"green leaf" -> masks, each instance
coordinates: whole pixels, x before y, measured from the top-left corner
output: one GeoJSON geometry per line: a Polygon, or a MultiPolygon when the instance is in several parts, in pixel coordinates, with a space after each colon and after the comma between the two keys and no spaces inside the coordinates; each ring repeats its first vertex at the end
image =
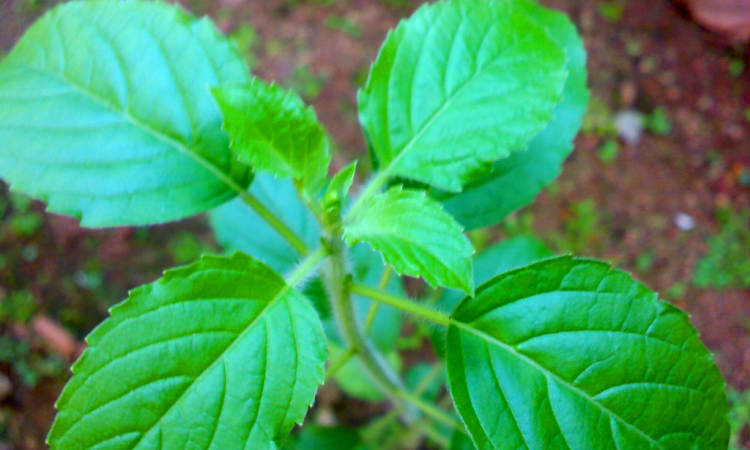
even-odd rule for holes
{"type": "MultiPolygon", "coordinates": [[[[238,198],[210,212],[209,218],[219,244],[227,250],[235,250],[244,252],[263,262],[279,273],[285,273],[293,269],[300,260],[300,255],[294,248],[251,208],[238,198]]],[[[299,199],[292,180],[277,179],[267,174],[258,174],[249,190],[262,204],[272,212],[311,248],[318,246],[321,230],[314,216],[299,199]]]]}
{"type": "Polygon", "coordinates": [[[361,437],[357,431],[352,429],[341,427],[308,426],[303,428],[295,440],[293,444],[288,447],[288,450],[362,450],[365,448],[361,437]]]}
{"type": "Polygon", "coordinates": [[[602,262],[562,256],[499,275],[478,288],[476,298],[466,298],[453,313],[448,332],[448,363],[449,385],[458,410],[478,449],[658,449],[667,450],[702,449],[726,449],[728,437],[727,406],[722,377],[685,313],[670,304],[657,300],[657,295],[623,273],[602,262]]]}
{"type": "Polygon", "coordinates": [[[583,44],[574,26],[564,14],[546,9],[531,1],[516,0],[517,4],[535,21],[547,31],[552,39],[563,47],[568,58],[568,77],[565,84],[562,102],[554,109],[552,122],[529,143],[527,151],[512,154],[509,158],[496,161],[491,172],[467,184],[461,193],[455,194],[443,191],[432,190],[432,195],[443,203],[446,210],[469,230],[496,224],[512,212],[533,202],[538,193],[559,175],[564,161],[573,150],[573,139],[581,128],[581,119],[587,107],[589,94],[586,84],[586,54],[583,44]]]}
{"type": "Polygon", "coordinates": [[[348,246],[361,242],[367,242],[371,247],[380,252],[387,263],[393,266],[397,273],[416,277],[421,275],[430,285],[452,287],[469,293],[473,291],[473,285],[471,277],[471,256],[474,251],[469,241],[462,233],[462,229],[449,215],[444,212],[439,204],[427,197],[423,191],[403,189],[398,185],[384,193],[368,198],[360,214],[354,218],[352,223],[345,225],[344,237],[348,246]]]}
{"type": "Polygon", "coordinates": [[[559,102],[566,75],[564,53],[548,34],[510,0],[454,0],[425,5],[389,34],[370,73],[366,88],[359,93],[359,116],[371,147],[383,171],[391,175],[419,181],[450,191],[460,191],[464,184],[490,169],[491,163],[519,150],[552,119],[552,109],[559,102]]]}
{"type": "Polygon", "coordinates": [[[221,130],[221,116],[206,86],[247,82],[250,77],[242,58],[207,19],[197,20],[179,8],[158,2],[105,0],[93,2],[69,2],[54,9],[32,26],[0,66],[0,175],[16,190],[47,202],[49,211],[81,218],[82,225],[92,227],[151,224],[175,220],[211,209],[238,195],[248,184],[251,176],[248,168],[231,158],[228,139],[221,130]]]}
{"type": "Polygon", "coordinates": [[[356,171],[357,161],[354,161],[339,171],[332,179],[324,195],[324,202],[327,207],[332,207],[340,210],[347,200],[349,191],[353,183],[356,171]]]}
{"type": "Polygon", "coordinates": [[[476,450],[470,438],[465,434],[459,431],[455,432],[451,441],[450,450],[476,450]]]}
{"type": "Polygon", "coordinates": [[[297,423],[301,423],[319,385],[324,381],[324,364],[327,354],[325,336],[317,315],[307,300],[291,288],[267,266],[240,253],[227,258],[208,256],[187,267],[167,271],[159,281],[131,291],[129,299],[111,310],[111,317],[100,325],[87,339],[89,347],[73,368],[74,376],[64,390],[57,404],[59,411],[48,440],[53,449],[184,449],[235,448],[275,449],[297,423]]]}
{"type": "Polygon", "coordinates": [[[250,84],[242,86],[219,87],[213,90],[213,94],[223,114],[225,129],[231,137],[231,149],[241,161],[252,166],[256,171],[267,172],[279,177],[293,178],[299,181],[304,191],[312,200],[324,186],[331,157],[327,137],[312,108],[306,106],[300,97],[292,91],[286,91],[275,84],[268,85],[254,78],[250,84]]]}
{"type": "MultiPolygon", "coordinates": [[[[500,242],[480,252],[473,260],[473,278],[475,287],[480,285],[491,278],[501,273],[527,265],[552,256],[553,252],[541,241],[536,237],[528,235],[521,235],[500,242]]],[[[439,311],[453,311],[465,296],[458,291],[445,289],[435,306],[439,311]]],[[[431,335],[432,345],[439,357],[445,357],[446,345],[446,330],[442,328],[433,328],[431,335]]]]}

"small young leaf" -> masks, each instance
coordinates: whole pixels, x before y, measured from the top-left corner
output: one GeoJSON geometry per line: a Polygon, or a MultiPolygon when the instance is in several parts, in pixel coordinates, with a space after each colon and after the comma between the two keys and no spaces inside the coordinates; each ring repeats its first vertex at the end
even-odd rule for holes
{"type": "MultiPolygon", "coordinates": [[[[541,241],[533,236],[521,235],[500,242],[480,252],[473,260],[473,278],[475,287],[480,285],[491,278],[501,273],[527,265],[552,256],[553,252],[541,241]]],[[[441,297],[437,301],[435,306],[439,311],[452,312],[465,296],[457,290],[444,290],[441,297]]],[[[433,347],[438,356],[444,357],[446,348],[446,329],[437,327],[432,330],[431,336],[433,347]]]]}
{"type": "Polygon", "coordinates": [[[349,191],[353,183],[357,165],[357,161],[354,161],[339,171],[332,179],[324,195],[324,202],[327,206],[341,208],[346,202],[349,191]]]}
{"type": "Polygon", "coordinates": [[[240,193],[250,182],[250,170],[230,156],[229,141],[221,129],[221,116],[206,87],[229,83],[246,83],[250,76],[242,58],[207,19],[197,20],[179,8],[159,2],[105,0],[93,2],[69,2],[54,9],[32,26],[0,66],[0,175],[16,190],[47,202],[50,211],[80,218],[82,225],[93,227],[153,224],[178,219],[216,207],[240,193]]]}
{"type": "Polygon", "coordinates": [[[359,242],[365,242],[381,253],[385,261],[394,267],[397,273],[416,277],[420,276],[433,286],[443,286],[456,288],[468,293],[473,291],[471,256],[474,251],[468,239],[463,235],[461,227],[444,211],[438,203],[428,198],[423,191],[405,190],[397,185],[384,193],[369,198],[358,216],[353,219],[352,223],[345,224],[344,238],[349,246],[359,242]]]}
{"type": "Polygon", "coordinates": [[[267,266],[240,253],[227,258],[208,256],[187,267],[167,271],[159,281],[133,290],[128,299],[111,310],[111,317],[100,325],[88,338],[89,347],[73,368],[74,376],[64,390],[57,404],[59,411],[48,440],[53,449],[109,448],[128,449],[164,448],[175,449],[276,449],[296,423],[301,423],[319,385],[324,381],[324,364],[327,354],[325,337],[317,315],[307,300],[291,288],[267,266]]]}
{"type": "Polygon", "coordinates": [[[526,143],[551,120],[553,107],[559,102],[566,75],[564,51],[547,36],[547,32],[531,19],[510,0],[454,0],[425,5],[389,34],[370,73],[366,87],[359,94],[359,117],[381,169],[391,175],[419,181],[450,191],[458,191],[476,176],[489,170],[491,163],[525,147],[526,143]]]}
{"type": "Polygon", "coordinates": [[[573,149],[572,141],[582,125],[581,119],[587,107],[589,94],[586,84],[586,54],[583,44],[574,26],[564,14],[546,9],[531,1],[516,0],[517,4],[534,20],[548,31],[551,38],[563,47],[568,57],[568,77],[565,84],[562,102],[554,109],[552,122],[528,144],[528,151],[515,153],[509,157],[495,162],[491,172],[467,184],[461,193],[456,194],[437,190],[432,191],[432,196],[442,202],[446,210],[468,229],[474,229],[498,223],[510,213],[531,203],[539,192],[559,175],[564,161],[573,149]]]}
{"type": "Polygon", "coordinates": [[[669,304],[658,300],[656,294],[603,262],[565,257],[547,260],[497,276],[477,289],[477,297],[465,299],[454,312],[448,332],[448,361],[449,384],[457,408],[478,449],[652,449],[657,450],[726,449],[728,438],[727,406],[722,377],[684,312],[669,304]]]}
{"type": "Polygon", "coordinates": [[[294,178],[302,185],[304,192],[313,199],[324,186],[331,157],[327,137],[312,108],[306,106],[300,97],[292,91],[286,91],[275,84],[268,85],[256,78],[250,84],[243,86],[221,87],[213,89],[213,94],[222,112],[224,119],[224,127],[230,136],[232,152],[243,162],[252,166],[258,171],[271,173],[278,177],[294,178]]]}
{"type": "MultiPolygon", "coordinates": [[[[299,253],[254,211],[240,199],[236,199],[210,212],[209,216],[211,225],[221,246],[227,250],[235,250],[244,252],[258,259],[276,271],[283,274],[293,269],[300,260],[299,253]]],[[[258,174],[249,191],[253,195],[268,209],[273,213],[311,248],[318,246],[321,230],[314,216],[299,199],[292,181],[287,179],[276,179],[270,174],[258,174]]]]}

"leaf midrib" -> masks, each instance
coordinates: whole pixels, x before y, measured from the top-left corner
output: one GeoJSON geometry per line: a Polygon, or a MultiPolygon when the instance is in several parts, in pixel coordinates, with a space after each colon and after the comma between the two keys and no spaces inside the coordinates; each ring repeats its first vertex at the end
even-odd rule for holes
{"type": "MultiPolygon", "coordinates": [[[[419,131],[403,146],[399,152],[388,164],[381,172],[384,177],[388,177],[392,171],[396,169],[399,162],[403,157],[439,119],[445,111],[449,108],[456,98],[459,98],[463,91],[473,83],[480,75],[484,75],[485,72],[500,62],[504,62],[504,52],[501,52],[493,61],[489,62],[480,68],[453,93],[448,98],[444,104],[432,115],[419,131]]],[[[492,28],[491,26],[487,31],[479,48],[483,47],[484,43],[492,28]]],[[[466,16],[462,16],[462,22],[466,21],[466,16]]]]}
{"type": "Polygon", "coordinates": [[[186,144],[160,131],[138,118],[119,108],[70,79],[54,71],[44,69],[32,66],[26,63],[19,63],[15,62],[11,64],[33,72],[37,72],[51,77],[63,83],[67,84],[77,93],[120,116],[129,124],[135,128],[144,132],[158,141],[176,149],[176,150],[185,155],[208,171],[228,187],[239,194],[243,194],[244,190],[233,180],[211,162],[204,158],[196,152],[192,151],[186,144]]]}
{"type": "Polygon", "coordinates": [[[276,295],[263,310],[237,337],[221,354],[217,356],[216,360],[208,366],[180,396],[148,430],[144,432],[135,444],[133,448],[135,449],[140,443],[161,421],[181,401],[194,385],[200,382],[207,373],[216,365],[221,361],[224,361],[224,357],[234,349],[250,332],[254,330],[255,326],[262,321],[266,321],[266,316],[271,309],[292,289],[286,282],[276,295]]]}
{"type": "MultiPolygon", "coordinates": [[[[257,324],[265,320],[268,313],[292,289],[286,282],[284,285],[274,297],[264,308],[262,312],[254,317],[253,319],[242,332],[238,334],[231,344],[215,358],[215,360],[204,369],[185,390],[155,422],[146,431],[135,430],[134,432],[141,433],[139,438],[133,445],[133,449],[137,448],[145,437],[149,435],[152,430],[162,422],[163,418],[167,416],[174,407],[179,404],[186,395],[190,392],[191,388],[200,382],[212,368],[216,366],[219,362],[224,361],[225,356],[233,350],[250,332],[254,330],[257,324]]],[[[60,439],[64,438],[69,430],[66,430],[66,434],[60,435],[60,439]]]]}
{"type": "Polygon", "coordinates": [[[526,363],[536,369],[543,374],[555,380],[556,382],[595,406],[604,413],[617,421],[627,428],[632,430],[660,449],[667,450],[660,443],[634,425],[626,421],[616,413],[600,403],[583,390],[571,384],[566,380],[538,363],[529,357],[521,353],[514,347],[499,340],[494,337],[450,316],[449,320],[451,324],[503,349],[521,361],[526,363]]]}

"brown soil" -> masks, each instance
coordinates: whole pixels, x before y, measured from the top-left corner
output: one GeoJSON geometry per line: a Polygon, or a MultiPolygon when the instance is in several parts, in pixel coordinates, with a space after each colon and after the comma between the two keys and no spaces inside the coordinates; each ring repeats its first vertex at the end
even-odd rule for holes
{"type": "MultiPolygon", "coordinates": [[[[679,283],[687,287],[683,295],[672,300],[690,313],[706,344],[717,356],[717,361],[729,384],[740,389],[750,388],[750,290],[719,291],[695,288],[691,283],[694,266],[707,249],[706,238],[719,230],[713,213],[720,206],[750,207],[750,189],[739,184],[739,176],[750,169],[750,124],[744,113],[750,106],[750,69],[735,77],[729,72],[732,58],[750,63],[746,48],[730,46],[728,42],[691,22],[685,13],[668,0],[627,0],[623,18],[612,24],[599,13],[599,0],[550,0],[544,3],[567,12],[579,26],[589,51],[590,86],[594,97],[610,111],[632,108],[648,112],[657,107],[666,107],[674,127],[668,136],[646,134],[638,146],[623,146],[614,164],[604,164],[596,154],[605,137],[594,134],[580,137],[553,194],[544,193],[529,210],[535,215],[534,228],[544,238],[564,234],[575,203],[593,198],[601,222],[588,237],[582,253],[614,261],[656,290],[666,292],[679,283]],[[678,213],[690,214],[697,222],[693,231],[678,230],[673,221],[678,213]],[[647,269],[637,268],[640,255],[653,254],[653,264],[647,269]]],[[[356,92],[388,29],[419,4],[411,1],[400,7],[384,0],[353,0],[328,3],[287,0],[192,0],[186,7],[216,17],[221,28],[228,32],[248,20],[260,34],[255,73],[265,79],[292,80],[298,67],[306,66],[323,81],[322,88],[313,105],[340,148],[339,160],[367,154],[356,118],[356,92]],[[336,16],[357,25],[360,35],[326,27],[326,18],[336,16]]],[[[213,245],[204,220],[200,218],[138,232],[131,229],[96,231],[80,229],[73,220],[48,215],[40,232],[29,238],[0,233],[0,252],[12,262],[0,272],[1,290],[29,289],[40,302],[40,310],[62,322],[79,340],[106,315],[106,308],[126,295],[126,290],[153,280],[175,261],[162,250],[170,237],[182,230],[196,232],[207,245],[213,245]],[[103,287],[91,292],[72,281],[80,270],[86,270],[94,263],[104,276],[103,287]],[[38,247],[38,258],[25,262],[19,249],[31,245],[38,247]]],[[[65,376],[46,380],[32,392],[13,379],[14,391],[4,405],[11,409],[10,435],[0,440],[10,439],[12,448],[31,450],[40,449],[52,415],[54,399],[65,376]]],[[[26,27],[52,1],[47,1],[36,11],[24,6],[29,0],[2,0],[0,7],[0,50],[9,50],[26,27]]],[[[31,335],[27,337],[38,351],[44,351],[31,335]]],[[[0,334],[14,333],[0,323],[0,334]]],[[[337,414],[346,415],[347,408],[336,407],[337,414]]],[[[0,373],[10,373],[9,367],[0,365],[0,373]]]]}

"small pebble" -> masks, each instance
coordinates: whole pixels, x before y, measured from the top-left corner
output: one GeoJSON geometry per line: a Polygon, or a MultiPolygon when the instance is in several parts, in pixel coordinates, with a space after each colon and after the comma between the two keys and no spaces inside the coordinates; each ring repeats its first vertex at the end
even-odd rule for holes
{"type": "Polygon", "coordinates": [[[684,231],[692,231],[695,227],[695,219],[691,216],[687,214],[683,213],[678,213],[675,217],[674,222],[676,226],[680,229],[684,231]]]}
{"type": "Polygon", "coordinates": [[[615,116],[615,124],[617,129],[618,135],[627,145],[634,146],[638,144],[642,138],[644,125],[643,115],[637,111],[628,109],[618,112],[615,116]]]}

